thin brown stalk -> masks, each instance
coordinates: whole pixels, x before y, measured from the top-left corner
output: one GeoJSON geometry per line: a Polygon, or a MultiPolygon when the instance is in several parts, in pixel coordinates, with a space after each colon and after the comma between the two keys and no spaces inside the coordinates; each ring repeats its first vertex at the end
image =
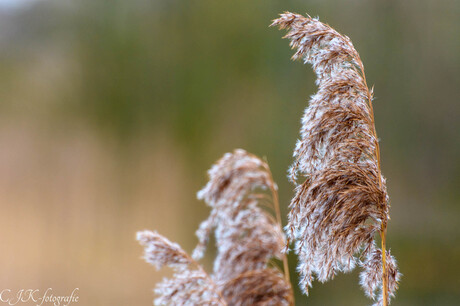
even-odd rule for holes
{"type": "MultiPolygon", "coordinates": [[[[276,183],[275,183],[270,169],[268,165],[268,162],[266,158],[264,158],[265,163],[264,166],[269,176],[269,180],[271,181],[270,190],[272,194],[273,204],[275,212],[277,223],[279,224],[281,231],[283,228],[280,209],[278,192],[276,183]]],[[[288,263],[287,252],[285,252],[283,258],[282,257],[283,265],[284,275],[287,282],[291,284],[290,278],[289,265],[288,263]]],[[[295,297],[292,286],[290,287],[292,298],[292,305],[295,305],[295,297]]]]}
{"type": "MultiPolygon", "coordinates": [[[[270,184],[270,190],[272,194],[273,201],[273,205],[275,210],[276,219],[282,231],[283,228],[280,209],[278,192],[275,184],[273,178],[270,168],[268,166],[268,162],[265,158],[265,164],[264,166],[269,176],[269,180],[270,180],[272,184],[270,184]]],[[[283,257],[283,264],[284,274],[287,281],[290,282],[290,276],[288,263],[287,254],[285,253],[283,257]]]]}
{"type": "MultiPolygon", "coordinates": [[[[383,306],[388,306],[388,279],[386,271],[386,238],[387,222],[382,222],[380,234],[381,239],[382,259],[382,288],[383,302],[383,306]]],[[[368,91],[368,101],[370,110],[371,120],[375,142],[375,153],[377,161],[379,176],[378,174],[379,183],[379,187],[381,187],[382,183],[380,151],[379,147],[379,143],[376,130],[375,123],[373,107],[372,98],[372,94],[368,91]]],[[[360,67],[366,88],[368,88],[365,75],[364,68],[360,60],[360,67]]]]}
{"type": "MultiPolygon", "coordinates": [[[[379,176],[378,174],[378,182],[380,188],[382,185],[381,164],[379,144],[375,123],[373,107],[372,98],[372,93],[369,91],[367,83],[365,74],[364,67],[361,60],[358,60],[359,65],[365,86],[367,88],[368,100],[370,110],[372,129],[374,137],[375,147],[375,155],[377,160],[379,176]]],[[[386,270],[386,238],[387,222],[382,222],[380,234],[381,239],[382,259],[382,288],[383,302],[383,306],[388,306],[388,282],[386,270]]],[[[357,56],[359,59],[359,55],[357,52],[357,56]]]]}
{"type": "Polygon", "coordinates": [[[387,306],[388,304],[388,278],[386,268],[386,223],[385,221],[383,225],[382,223],[382,229],[380,233],[381,238],[382,258],[382,288],[383,302],[383,306],[387,306]]]}

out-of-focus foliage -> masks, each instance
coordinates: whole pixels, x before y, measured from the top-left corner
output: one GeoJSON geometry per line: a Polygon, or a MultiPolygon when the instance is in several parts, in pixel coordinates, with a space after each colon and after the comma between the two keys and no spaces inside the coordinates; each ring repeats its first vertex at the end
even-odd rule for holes
{"type": "MultiPolygon", "coordinates": [[[[313,73],[309,68],[289,61],[292,53],[278,31],[267,27],[282,11],[307,12],[351,37],[364,62],[368,82],[375,85],[375,111],[377,130],[381,139],[382,167],[387,179],[392,208],[387,242],[404,276],[394,305],[455,305],[459,299],[460,249],[456,242],[460,239],[460,188],[460,122],[458,118],[460,89],[460,2],[447,0],[395,1],[370,0],[261,1],[87,0],[82,1],[39,0],[12,7],[0,6],[0,178],[0,244],[4,246],[0,259],[0,287],[54,288],[64,293],[79,286],[82,305],[151,304],[151,289],[159,276],[153,269],[146,269],[140,258],[141,250],[134,240],[134,233],[144,228],[155,228],[190,251],[195,242],[189,236],[207,214],[206,206],[195,200],[195,192],[206,182],[205,171],[217,157],[239,146],[267,158],[280,188],[280,198],[284,216],[293,191],[285,176],[309,94],[314,94],[313,73]]],[[[310,305],[367,304],[359,288],[357,272],[327,284],[314,283],[308,299],[310,305]]],[[[298,295],[295,300],[301,305],[307,299],[298,295]]]]}

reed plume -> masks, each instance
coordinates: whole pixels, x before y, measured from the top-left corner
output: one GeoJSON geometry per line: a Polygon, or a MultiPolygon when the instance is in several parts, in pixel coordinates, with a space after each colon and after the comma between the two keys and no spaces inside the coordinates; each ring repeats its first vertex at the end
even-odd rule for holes
{"type": "MultiPolygon", "coordinates": [[[[383,291],[378,287],[381,287],[382,271],[382,250],[377,248],[372,244],[370,251],[365,254],[365,259],[359,263],[362,266],[363,270],[360,274],[360,283],[368,297],[375,299],[376,297],[376,293],[380,290],[377,304],[381,304],[383,301],[383,291]]],[[[396,261],[388,250],[386,253],[386,259],[388,279],[389,295],[393,298],[398,287],[398,283],[401,277],[401,275],[397,268],[396,261]]]]}
{"type": "Polygon", "coordinates": [[[289,30],[286,36],[290,41],[290,46],[296,51],[292,58],[299,59],[312,65],[317,77],[318,92],[311,99],[302,119],[301,136],[294,151],[295,161],[290,170],[290,177],[296,186],[296,193],[290,204],[287,229],[289,241],[296,241],[295,250],[299,257],[298,271],[301,275],[300,285],[307,295],[315,276],[321,283],[332,279],[337,273],[350,271],[358,264],[362,266],[361,285],[370,297],[375,298],[375,290],[380,286],[382,294],[376,303],[387,305],[390,296],[394,295],[400,275],[397,270],[394,258],[386,255],[385,244],[386,229],[389,218],[389,201],[384,177],[381,172],[378,140],[375,128],[372,104],[373,95],[366,82],[363,64],[350,39],[316,19],[286,12],[271,24],[289,30]],[[383,251],[374,247],[374,235],[380,232],[383,251]],[[358,253],[366,260],[359,261],[358,253]],[[298,182],[299,177],[303,178],[303,182],[298,182]]]}
{"type": "Polygon", "coordinates": [[[155,300],[155,305],[208,305],[210,306],[227,305],[223,299],[215,283],[212,279],[199,264],[195,261],[177,244],[172,242],[155,232],[147,231],[137,232],[137,239],[144,248],[144,260],[159,269],[166,265],[174,269],[175,273],[172,279],[165,279],[157,285],[155,292],[158,296],[155,300]]]}
{"type": "Polygon", "coordinates": [[[293,305],[293,297],[288,275],[287,262],[282,250],[287,242],[279,221],[279,211],[277,207],[277,188],[266,162],[243,150],[236,150],[226,154],[209,170],[209,182],[198,194],[198,198],[204,200],[211,208],[210,216],[200,226],[197,232],[199,242],[193,253],[193,259],[189,256],[176,244],[171,243],[156,233],[146,232],[138,233],[138,239],[145,248],[145,260],[158,267],[169,265],[179,271],[171,280],[167,280],[157,286],[156,292],[159,296],[155,303],[166,305],[182,305],[186,298],[194,298],[187,303],[199,305],[293,305]],[[210,276],[194,261],[203,257],[209,238],[213,233],[215,237],[217,250],[213,272],[210,276]],[[273,257],[284,261],[284,276],[278,268],[271,263],[273,257]],[[269,213],[268,209],[275,210],[278,221],[269,213]],[[196,270],[189,270],[189,266],[196,266],[196,270]]]}

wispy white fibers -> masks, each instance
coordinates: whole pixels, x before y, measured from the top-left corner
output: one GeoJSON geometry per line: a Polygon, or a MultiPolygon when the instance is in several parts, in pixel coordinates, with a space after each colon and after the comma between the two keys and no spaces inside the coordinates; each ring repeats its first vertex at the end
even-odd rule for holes
{"type": "Polygon", "coordinates": [[[311,64],[317,76],[318,92],[312,96],[302,118],[300,136],[294,151],[295,160],[290,169],[290,177],[296,186],[296,193],[290,204],[289,222],[286,227],[289,240],[295,240],[295,250],[299,257],[300,286],[306,294],[314,278],[322,282],[330,280],[339,272],[347,272],[352,270],[358,262],[356,255],[364,250],[366,256],[374,242],[374,235],[387,226],[389,208],[385,182],[380,170],[378,142],[376,135],[372,107],[372,91],[368,89],[361,60],[350,39],[316,19],[286,12],[271,24],[289,30],[285,38],[290,39],[290,46],[296,51],[292,59],[303,59],[304,63],[311,64]]]}
{"type": "Polygon", "coordinates": [[[173,268],[176,271],[171,279],[165,279],[156,286],[155,292],[158,296],[155,300],[155,305],[210,305],[214,306],[227,305],[214,282],[201,266],[194,261],[178,244],[172,242],[155,232],[144,231],[137,233],[137,239],[144,248],[144,259],[149,263],[159,269],[166,265],[173,268]]]}

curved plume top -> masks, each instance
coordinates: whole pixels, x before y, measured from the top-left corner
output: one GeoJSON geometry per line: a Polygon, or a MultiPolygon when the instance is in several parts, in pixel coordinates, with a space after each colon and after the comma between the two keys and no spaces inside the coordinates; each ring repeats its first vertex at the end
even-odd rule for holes
{"type": "MultiPolygon", "coordinates": [[[[316,19],[287,12],[272,22],[272,26],[278,26],[289,30],[285,38],[289,38],[291,47],[296,50],[293,59],[303,59],[305,63],[311,64],[317,76],[318,92],[311,99],[302,119],[301,136],[294,151],[295,161],[290,170],[290,178],[297,185],[296,194],[290,205],[289,222],[287,226],[288,236],[291,240],[296,240],[296,252],[299,256],[299,265],[298,269],[301,274],[301,287],[307,293],[313,279],[313,273],[322,282],[329,280],[338,272],[347,272],[354,268],[358,260],[354,255],[362,249],[367,254],[372,251],[374,234],[385,230],[388,217],[388,196],[386,192],[385,181],[381,174],[378,141],[375,129],[372,105],[372,91],[368,89],[361,60],[350,39],[316,19]],[[305,178],[302,184],[297,183],[299,175],[305,178]]],[[[371,261],[362,262],[363,268],[371,261]]],[[[374,292],[374,288],[365,290],[374,292]]],[[[372,282],[361,282],[365,285],[372,282]]]]}
{"type": "Polygon", "coordinates": [[[205,187],[198,192],[197,197],[206,201],[207,204],[212,207],[223,206],[239,203],[242,199],[249,191],[258,187],[265,188],[270,188],[274,185],[267,170],[269,166],[258,157],[247,152],[241,149],[237,149],[232,153],[227,153],[212,166],[208,173],[209,177],[209,181],[205,187]]]}
{"type": "Polygon", "coordinates": [[[343,160],[365,157],[377,163],[378,158],[376,150],[377,140],[373,124],[372,107],[370,103],[372,99],[372,92],[368,90],[364,75],[364,69],[358,53],[349,38],[340,34],[329,26],[320,22],[316,19],[286,12],[273,22],[271,26],[278,25],[281,29],[288,28],[290,32],[283,38],[288,38],[292,48],[297,49],[292,59],[299,59],[303,58],[305,63],[310,63],[317,75],[318,92],[311,99],[302,119],[301,137],[296,146],[294,153],[296,160],[291,169],[291,179],[295,182],[298,174],[308,175],[325,166],[330,160],[339,158],[343,160]]]}
{"type": "MultiPolygon", "coordinates": [[[[237,214],[248,207],[252,206],[247,204],[252,202],[243,200],[250,196],[251,191],[257,188],[276,190],[276,185],[272,180],[269,171],[268,165],[256,156],[249,153],[242,149],[238,149],[231,153],[227,153],[213,165],[208,172],[209,180],[205,187],[197,193],[197,197],[204,200],[212,209],[209,218],[201,224],[197,234],[199,239],[199,243],[192,256],[198,259],[202,257],[212,229],[217,226],[216,236],[218,244],[220,240],[220,227],[225,231],[225,225],[231,220],[236,219],[237,214]]],[[[275,223],[271,232],[279,232],[275,223]]]]}

